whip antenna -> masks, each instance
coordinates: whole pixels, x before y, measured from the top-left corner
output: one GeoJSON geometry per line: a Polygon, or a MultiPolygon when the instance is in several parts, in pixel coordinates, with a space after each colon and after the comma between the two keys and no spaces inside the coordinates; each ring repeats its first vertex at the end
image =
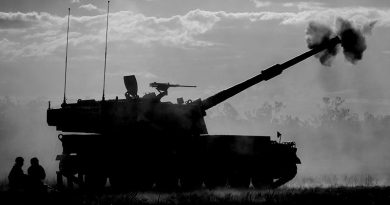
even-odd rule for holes
{"type": "Polygon", "coordinates": [[[106,35],[105,50],[105,55],[104,68],[104,72],[103,87],[103,94],[102,99],[104,102],[105,98],[105,79],[106,69],[107,53],[107,43],[108,29],[108,25],[109,9],[109,5],[110,1],[108,1],[107,12],[107,16],[106,31],[106,35]]]}
{"type": "Polygon", "coordinates": [[[66,45],[66,49],[65,66],[65,76],[64,85],[64,89],[63,104],[66,104],[66,90],[67,74],[67,66],[68,50],[68,42],[69,28],[70,12],[70,8],[68,8],[68,17],[67,32],[66,45]]]}

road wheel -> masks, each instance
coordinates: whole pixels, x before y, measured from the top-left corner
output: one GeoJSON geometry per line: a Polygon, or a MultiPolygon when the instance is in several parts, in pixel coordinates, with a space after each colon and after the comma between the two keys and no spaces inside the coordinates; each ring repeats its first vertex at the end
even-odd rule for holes
{"type": "Polygon", "coordinates": [[[132,176],[118,175],[120,174],[113,176],[109,177],[110,184],[113,189],[117,191],[142,191],[150,189],[153,183],[149,180],[144,179],[143,177],[132,176]]]}
{"type": "Polygon", "coordinates": [[[198,189],[202,187],[203,181],[201,177],[199,176],[183,176],[180,180],[180,185],[183,190],[193,190],[198,189]]]}
{"type": "Polygon", "coordinates": [[[280,177],[275,181],[271,184],[272,188],[276,188],[286,183],[291,180],[296,176],[297,172],[297,168],[296,164],[290,164],[286,166],[281,173],[281,177],[280,177]]]}
{"type": "Polygon", "coordinates": [[[88,190],[95,191],[99,191],[103,190],[105,186],[107,181],[107,177],[99,174],[95,174],[91,173],[85,175],[85,188],[88,190]]]}
{"type": "Polygon", "coordinates": [[[243,176],[238,174],[236,175],[230,176],[228,182],[229,180],[229,185],[234,188],[248,188],[250,183],[250,178],[244,175],[243,176]]]}
{"type": "Polygon", "coordinates": [[[256,176],[252,177],[252,185],[257,189],[270,188],[273,183],[273,178],[271,176],[263,175],[258,175],[260,176],[256,176]]]}
{"type": "Polygon", "coordinates": [[[178,186],[178,179],[176,177],[172,176],[164,176],[166,177],[161,177],[156,180],[156,189],[159,191],[163,191],[163,192],[167,191],[168,192],[177,190],[178,186]]]}
{"type": "Polygon", "coordinates": [[[212,189],[219,187],[225,187],[226,185],[226,177],[219,175],[209,175],[211,176],[207,176],[205,180],[205,184],[207,188],[212,189]]]}

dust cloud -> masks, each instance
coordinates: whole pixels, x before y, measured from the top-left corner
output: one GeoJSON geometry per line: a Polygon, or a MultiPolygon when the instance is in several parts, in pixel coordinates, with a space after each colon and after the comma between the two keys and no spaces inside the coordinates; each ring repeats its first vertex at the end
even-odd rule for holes
{"type": "Polygon", "coordinates": [[[7,179],[7,177],[14,163],[15,158],[19,156],[23,157],[25,161],[23,168],[26,174],[27,169],[30,165],[30,159],[33,157],[37,157],[44,168],[47,174],[46,180],[51,181],[55,179],[55,171],[58,170],[58,163],[55,159],[56,155],[62,152],[61,145],[57,137],[57,133],[53,127],[47,126],[46,119],[46,111],[48,103],[40,100],[24,102],[17,100],[8,98],[0,99],[0,178],[2,181],[7,179]]]}
{"type": "Polygon", "coordinates": [[[276,135],[277,130],[283,134],[282,141],[295,141],[298,149],[297,154],[303,163],[298,166],[298,176],[290,183],[297,186],[350,185],[390,185],[390,153],[388,149],[390,142],[388,135],[390,131],[390,115],[374,115],[366,112],[362,117],[353,112],[346,106],[346,102],[340,97],[329,98],[325,97],[322,102],[319,102],[321,109],[319,114],[304,120],[296,116],[282,114],[284,109],[289,106],[280,102],[266,103],[256,109],[247,111],[241,114],[229,103],[225,103],[208,112],[206,120],[210,134],[215,134],[262,135],[271,136],[272,140],[277,140],[276,135]]]}

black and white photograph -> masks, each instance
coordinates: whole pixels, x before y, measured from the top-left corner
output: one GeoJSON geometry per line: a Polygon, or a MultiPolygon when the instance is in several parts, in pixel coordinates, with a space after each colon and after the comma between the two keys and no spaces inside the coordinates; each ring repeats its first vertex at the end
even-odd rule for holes
{"type": "Polygon", "coordinates": [[[0,0],[0,204],[118,205],[191,204],[390,204],[390,1],[386,0],[77,0],[0,0]]]}

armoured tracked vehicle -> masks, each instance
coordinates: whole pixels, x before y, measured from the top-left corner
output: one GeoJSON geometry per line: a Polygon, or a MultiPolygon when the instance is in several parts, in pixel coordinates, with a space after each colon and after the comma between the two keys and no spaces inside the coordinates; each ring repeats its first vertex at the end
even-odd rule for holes
{"type": "Polygon", "coordinates": [[[62,185],[62,177],[65,176],[70,185],[74,182],[90,188],[102,188],[108,179],[113,188],[129,188],[138,190],[153,188],[168,188],[179,187],[192,189],[203,186],[210,188],[221,186],[228,184],[233,187],[247,187],[251,184],[255,187],[269,186],[276,187],[284,184],[294,178],[297,172],[297,164],[301,163],[296,154],[297,149],[294,142],[280,142],[274,141],[268,136],[224,135],[213,135],[208,133],[204,118],[207,110],[233,96],[262,81],[266,81],[282,73],[282,71],[326,49],[331,49],[341,42],[336,36],[325,45],[321,45],[281,64],[277,64],[265,70],[253,77],[205,99],[189,100],[185,102],[181,97],[176,103],[162,102],[161,98],[167,95],[168,88],[181,86],[164,83],[154,83],[150,85],[158,90],[158,94],[150,93],[140,97],[137,92],[137,83],[134,76],[125,76],[124,81],[127,91],[124,99],[80,100],[75,103],[63,103],[59,109],[48,108],[47,113],[47,123],[63,133],[58,136],[62,143],[63,151],[56,159],[60,161],[57,175],[59,185],[62,185]]]}

